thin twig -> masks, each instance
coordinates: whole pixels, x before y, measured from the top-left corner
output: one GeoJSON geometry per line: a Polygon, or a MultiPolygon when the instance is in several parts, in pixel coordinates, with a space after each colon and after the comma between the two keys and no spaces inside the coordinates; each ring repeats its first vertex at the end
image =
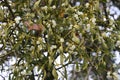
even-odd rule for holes
{"type": "Polygon", "coordinates": [[[72,61],[68,62],[67,64],[63,65],[55,70],[58,70],[72,63],[72,61]]]}
{"type": "Polygon", "coordinates": [[[3,80],[5,80],[5,76],[4,78],[1,74],[0,76],[1,76],[3,80]]]}

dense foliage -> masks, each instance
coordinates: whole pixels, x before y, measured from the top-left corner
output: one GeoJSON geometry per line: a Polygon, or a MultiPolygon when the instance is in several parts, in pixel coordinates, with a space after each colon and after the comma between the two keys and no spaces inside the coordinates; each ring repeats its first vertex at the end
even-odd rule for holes
{"type": "Polygon", "coordinates": [[[86,2],[84,0],[80,0],[80,6],[70,0],[1,0],[0,3],[0,58],[1,72],[5,70],[10,72],[8,76],[9,80],[33,80],[37,79],[48,80],[57,80],[63,78],[69,80],[87,80],[91,76],[95,80],[107,80],[112,79],[117,80],[117,75],[116,77],[117,72],[114,65],[114,56],[116,50],[119,50],[120,42],[119,21],[110,18],[109,10],[108,10],[106,5],[107,1],[105,0],[90,0],[86,2]],[[11,60],[11,59],[15,58],[12,64],[4,65],[11,60]],[[4,66],[9,66],[6,70],[4,66]],[[72,67],[72,70],[68,70],[72,67]],[[69,75],[72,74],[72,78],[71,75],[69,75]]]}

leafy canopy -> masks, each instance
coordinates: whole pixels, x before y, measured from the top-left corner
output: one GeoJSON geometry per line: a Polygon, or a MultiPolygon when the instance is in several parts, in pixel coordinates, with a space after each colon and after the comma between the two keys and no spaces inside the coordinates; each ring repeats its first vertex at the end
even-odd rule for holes
{"type": "MultiPolygon", "coordinates": [[[[14,64],[10,65],[9,69],[11,72],[8,79],[17,80],[27,79],[34,80],[36,75],[40,79],[46,80],[51,79],[51,80],[55,79],[58,80],[60,72],[64,78],[68,79],[68,72],[67,67],[72,64],[74,64],[76,68],[75,67],[75,72],[83,73],[81,78],[83,77],[85,78],[90,75],[94,75],[94,79],[98,79],[95,76],[102,76],[102,80],[107,78],[107,73],[109,72],[113,73],[114,71],[113,63],[114,51],[115,50],[119,49],[120,43],[119,39],[120,39],[118,27],[116,27],[115,21],[109,18],[109,13],[105,7],[106,0],[102,1],[96,0],[91,0],[83,5],[73,6],[69,0],[2,0],[0,3],[0,46],[1,44],[0,51],[0,61],[1,67],[7,61],[13,58],[16,60],[14,64]],[[38,25],[42,25],[42,30],[34,30],[33,27],[30,31],[27,25],[25,25],[25,21],[27,21],[29,25],[34,27],[34,24],[38,25]],[[89,73],[93,72],[92,74],[89,73]]],[[[2,67],[1,71],[5,69],[2,67]]]]}

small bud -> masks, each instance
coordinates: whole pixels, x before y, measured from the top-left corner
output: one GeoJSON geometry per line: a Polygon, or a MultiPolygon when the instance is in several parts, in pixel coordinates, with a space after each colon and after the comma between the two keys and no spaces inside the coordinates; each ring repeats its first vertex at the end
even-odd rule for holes
{"type": "Polygon", "coordinates": [[[18,16],[15,18],[15,22],[18,24],[20,22],[21,18],[22,17],[18,16]]]}
{"type": "Polygon", "coordinates": [[[64,38],[61,38],[60,41],[62,44],[64,42],[64,38]]]}

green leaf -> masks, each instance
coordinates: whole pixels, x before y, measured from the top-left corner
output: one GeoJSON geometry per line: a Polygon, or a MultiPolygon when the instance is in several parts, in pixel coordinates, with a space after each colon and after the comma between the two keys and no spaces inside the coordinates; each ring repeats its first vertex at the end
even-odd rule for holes
{"type": "Polygon", "coordinates": [[[97,1],[99,0],[95,1],[95,9],[98,10],[99,10],[100,6],[99,5],[99,1],[97,1]]]}
{"type": "Polygon", "coordinates": [[[78,62],[76,62],[76,71],[79,71],[80,69],[78,62]]]}
{"type": "Polygon", "coordinates": [[[42,80],[44,80],[45,79],[47,74],[46,75],[46,70],[43,70],[43,74],[44,72],[42,80]]]}
{"type": "Polygon", "coordinates": [[[20,41],[13,46],[13,50],[18,50],[20,47],[20,43],[21,45],[22,41],[20,41]]]}
{"type": "Polygon", "coordinates": [[[87,69],[88,65],[88,61],[86,60],[85,60],[82,66],[83,71],[84,70],[87,69]]]}
{"type": "Polygon", "coordinates": [[[60,64],[63,64],[64,60],[64,58],[63,54],[60,54],[60,64]]]}
{"type": "Polygon", "coordinates": [[[0,7],[0,20],[1,22],[4,18],[4,13],[2,9],[0,7]]]}
{"type": "Polygon", "coordinates": [[[57,80],[58,79],[58,75],[57,72],[55,68],[53,68],[52,73],[55,79],[57,80]]]}
{"type": "Polygon", "coordinates": [[[59,48],[60,53],[63,53],[63,47],[62,44],[59,48]]]}
{"type": "Polygon", "coordinates": [[[39,8],[39,4],[41,1],[42,0],[37,0],[39,1],[36,1],[33,7],[34,10],[35,8],[35,10],[39,8]]]}
{"type": "Polygon", "coordinates": [[[48,0],[48,4],[51,5],[53,1],[54,0],[48,0]]]}

